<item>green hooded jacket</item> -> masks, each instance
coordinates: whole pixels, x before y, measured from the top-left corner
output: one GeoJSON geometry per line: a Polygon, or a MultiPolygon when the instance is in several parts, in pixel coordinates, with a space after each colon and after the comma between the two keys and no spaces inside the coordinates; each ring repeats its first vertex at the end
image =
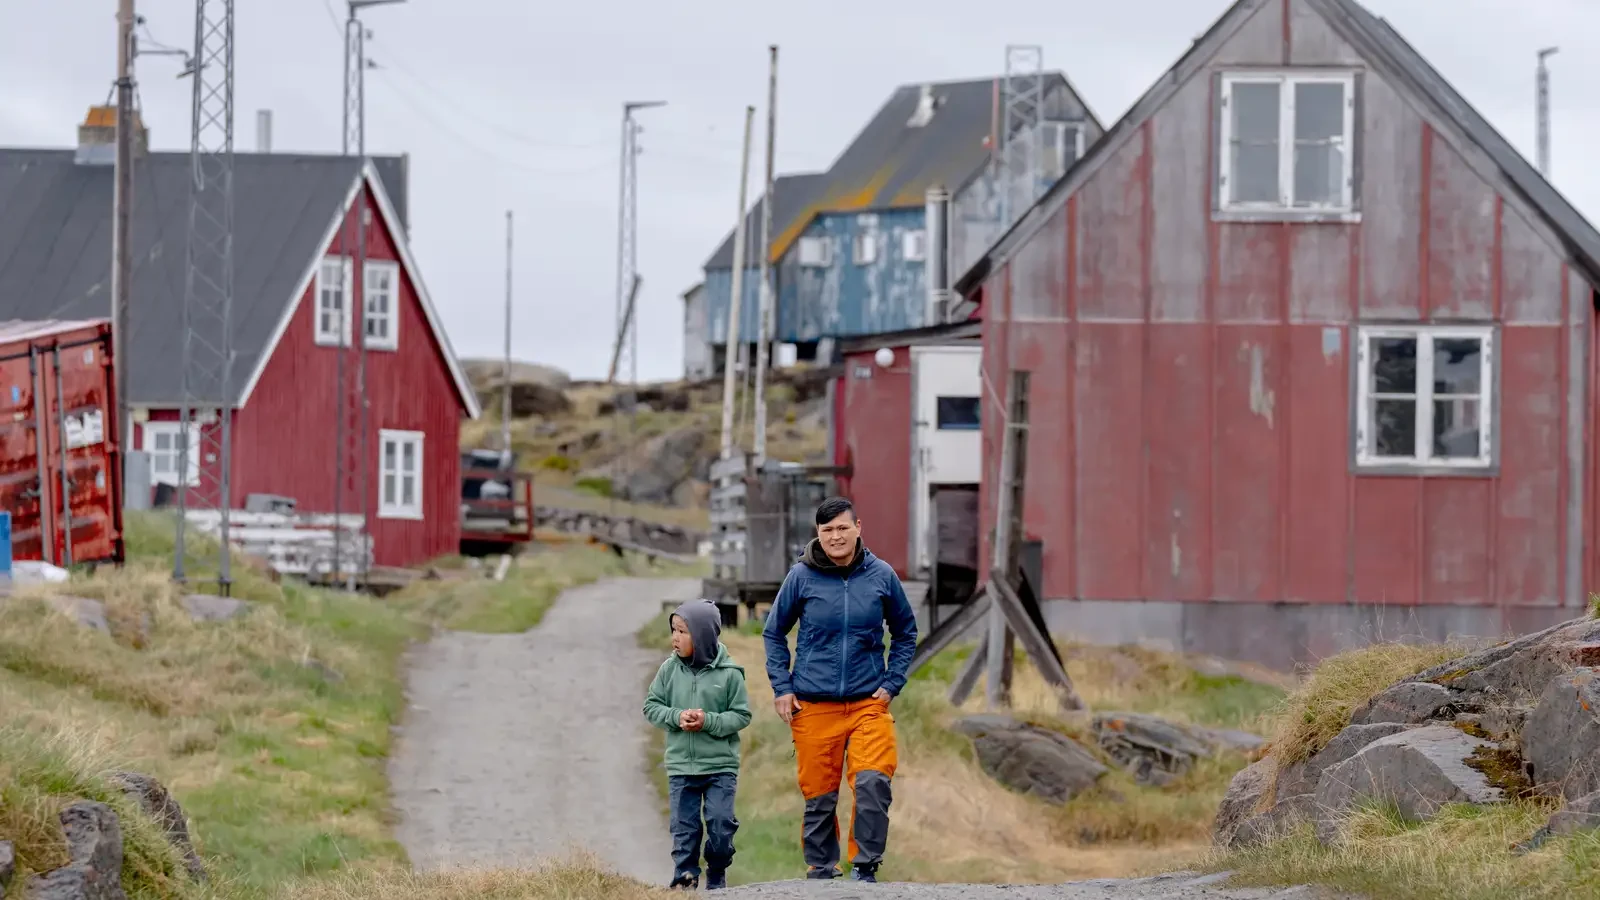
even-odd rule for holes
{"type": "Polygon", "coordinates": [[[684,616],[696,644],[696,658],[711,656],[700,648],[715,646],[715,656],[696,665],[699,659],[686,660],[674,654],[663,662],[650,686],[643,708],[644,716],[652,725],[666,731],[665,767],[669,776],[702,775],[738,772],[740,765],[740,739],[738,733],[751,722],[743,667],[733,661],[725,646],[698,621],[697,609],[684,616]],[[707,717],[702,731],[686,732],[678,727],[680,714],[686,709],[703,709],[707,717]]]}

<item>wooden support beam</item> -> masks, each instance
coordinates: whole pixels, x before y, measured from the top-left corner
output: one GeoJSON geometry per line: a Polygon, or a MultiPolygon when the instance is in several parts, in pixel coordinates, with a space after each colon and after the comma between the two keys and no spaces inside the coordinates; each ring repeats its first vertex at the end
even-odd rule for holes
{"type": "Polygon", "coordinates": [[[989,587],[994,603],[1022,644],[1030,659],[1047,682],[1056,688],[1061,706],[1064,710],[1075,711],[1085,709],[1083,701],[1078,697],[1069,677],[1047,638],[1041,633],[1030,617],[1024,603],[998,569],[992,571],[989,587]]]}
{"type": "MultiPolygon", "coordinates": [[[[1006,399],[1007,412],[1004,424],[991,580],[1000,577],[1009,589],[1011,579],[1019,573],[1027,460],[1030,372],[1023,370],[1011,370],[1006,399]]],[[[1008,628],[1008,617],[1001,612],[1003,604],[996,602],[990,611],[987,658],[986,695],[989,708],[997,709],[1010,707],[1015,640],[1008,628]]]]}
{"type": "Polygon", "coordinates": [[[987,657],[987,644],[980,642],[961,670],[957,678],[950,688],[948,695],[949,702],[954,706],[958,707],[964,704],[985,672],[987,657]]]}
{"type": "Polygon", "coordinates": [[[908,677],[934,656],[941,652],[953,643],[965,632],[987,615],[990,602],[986,593],[980,590],[954,615],[935,627],[927,637],[919,643],[908,669],[908,677]]]}

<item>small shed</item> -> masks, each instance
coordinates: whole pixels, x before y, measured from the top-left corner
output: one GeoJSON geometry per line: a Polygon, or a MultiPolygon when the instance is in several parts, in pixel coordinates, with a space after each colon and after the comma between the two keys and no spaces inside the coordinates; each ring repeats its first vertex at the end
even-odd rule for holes
{"type": "MultiPolygon", "coordinates": [[[[1053,629],[1103,641],[1158,640],[1182,648],[1287,666],[1380,637],[1507,634],[1532,630],[1579,614],[1596,574],[1594,285],[1600,284],[1600,234],[1387,23],[1351,0],[1238,0],[956,287],[983,307],[986,379],[1003,390],[1008,368],[1032,371],[1025,527],[1043,542],[1043,590],[1053,629]]],[[[984,394],[984,533],[992,526],[1003,397],[984,394]]]]}

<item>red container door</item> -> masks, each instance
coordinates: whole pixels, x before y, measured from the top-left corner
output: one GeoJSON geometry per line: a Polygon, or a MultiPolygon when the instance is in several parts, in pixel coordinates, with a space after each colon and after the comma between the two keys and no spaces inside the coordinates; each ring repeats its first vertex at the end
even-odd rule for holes
{"type": "Polygon", "coordinates": [[[18,353],[14,346],[0,357],[0,507],[11,512],[13,559],[59,562],[58,542],[50,536],[55,526],[49,502],[54,495],[44,482],[50,471],[48,466],[41,467],[40,457],[48,443],[48,417],[44,415],[45,398],[41,378],[48,357],[39,357],[36,351],[18,353]]]}
{"type": "Polygon", "coordinates": [[[59,564],[120,559],[122,532],[116,501],[117,453],[112,433],[115,411],[110,392],[111,374],[103,335],[88,341],[65,340],[41,355],[48,421],[46,425],[48,459],[45,469],[53,470],[48,487],[53,526],[59,564]]]}

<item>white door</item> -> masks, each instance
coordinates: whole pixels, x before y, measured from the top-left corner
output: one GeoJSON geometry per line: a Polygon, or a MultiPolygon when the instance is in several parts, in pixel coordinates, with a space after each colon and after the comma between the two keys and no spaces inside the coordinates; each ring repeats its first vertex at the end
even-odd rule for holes
{"type": "Polygon", "coordinates": [[[981,471],[981,436],[979,414],[981,395],[981,346],[971,344],[912,348],[914,396],[911,553],[912,569],[924,577],[932,568],[933,526],[931,494],[933,486],[943,484],[978,484],[981,471]]]}

